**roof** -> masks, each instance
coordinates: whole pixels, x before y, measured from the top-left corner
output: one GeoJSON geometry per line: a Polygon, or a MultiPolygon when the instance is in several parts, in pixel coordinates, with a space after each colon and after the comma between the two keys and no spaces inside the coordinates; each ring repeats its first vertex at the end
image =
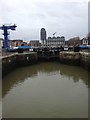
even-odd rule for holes
{"type": "Polygon", "coordinates": [[[88,46],[80,45],[79,47],[83,49],[90,49],[90,46],[88,46]]]}
{"type": "Polygon", "coordinates": [[[18,48],[23,49],[31,49],[33,47],[31,46],[18,46],[18,48]]]}
{"type": "Polygon", "coordinates": [[[12,40],[13,42],[17,41],[15,42],[23,42],[23,40],[12,40]]]}

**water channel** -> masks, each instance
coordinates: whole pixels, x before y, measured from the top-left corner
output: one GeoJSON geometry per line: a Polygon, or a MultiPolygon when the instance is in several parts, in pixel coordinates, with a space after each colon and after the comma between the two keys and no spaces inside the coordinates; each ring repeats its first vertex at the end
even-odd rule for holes
{"type": "Polygon", "coordinates": [[[88,116],[88,72],[82,68],[74,66],[70,66],[61,64],[57,62],[45,62],[43,63],[39,63],[35,65],[19,68],[14,71],[5,77],[3,78],[2,89],[3,100],[2,105],[3,106],[2,113],[3,118],[87,118],[88,116]]]}

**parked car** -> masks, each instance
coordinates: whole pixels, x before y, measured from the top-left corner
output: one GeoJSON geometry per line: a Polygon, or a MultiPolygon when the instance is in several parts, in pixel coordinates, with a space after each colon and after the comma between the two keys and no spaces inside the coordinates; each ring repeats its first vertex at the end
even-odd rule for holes
{"type": "Polygon", "coordinates": [[[68,51],[68,46],[64,46],[64,51],[68,51]]]}

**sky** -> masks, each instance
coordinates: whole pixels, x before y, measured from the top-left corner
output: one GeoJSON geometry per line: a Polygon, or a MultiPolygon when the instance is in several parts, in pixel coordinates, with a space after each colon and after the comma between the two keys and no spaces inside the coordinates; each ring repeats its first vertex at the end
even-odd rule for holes
{"type": "MultiPolygon", "coordinates": [[[[17,26],[16,30],[14,31],[8,30],[10,31],[10,35],[9,38],[12,39],[22,39],[27,42],[31,40],[39,40],[40,38],[40,30],[41,28],[45,28],[47,32],[47,37],[51,36],[52,37],[54,32],[56,32],[56,36],[65,36],[66,40],[67,40],[71,38],[79,36],[81,38],[85,37],[87,35],[88,31],[88,0],[0,0],[0,26],[3,24],[16,24],[17,26]]],[[[2,32],[4,31],[0,30],[0,38],[3,37],[2,32]]]]}

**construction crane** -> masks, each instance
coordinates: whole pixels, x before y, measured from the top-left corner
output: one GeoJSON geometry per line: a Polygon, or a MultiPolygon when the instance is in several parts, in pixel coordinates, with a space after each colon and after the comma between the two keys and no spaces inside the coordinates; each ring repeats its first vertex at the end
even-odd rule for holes
{"type": "Polygon", "coordinates": [[[54,36],[54,35],[58,32],[54,32],[56,33],[53,33],[53,38],[54,36]]]}
{"type": "Polygon", "coordinates": [[[8,30],[10,29],[11,30],[15,30],[16,27],[18,27],[14,24],[15,25],[4,25],[0,26],[0,29],[4,31],[3,36],[4,34],[4,46],[3,44],[4,49],[5,49],[9,48],[8,43],[8,37],[9,33],[8,30]]]}

